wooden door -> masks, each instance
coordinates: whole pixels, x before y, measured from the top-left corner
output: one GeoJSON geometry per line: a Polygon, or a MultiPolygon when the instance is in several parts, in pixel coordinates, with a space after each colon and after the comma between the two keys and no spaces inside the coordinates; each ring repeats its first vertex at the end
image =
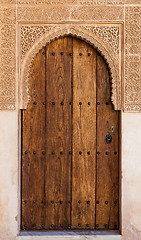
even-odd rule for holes
{"type": "Polygon", "coordinates": [[[45,47],[40,51],[34,59],[31,70],[29,85],[30,93],[30,101],[26,110],[22,110],[22,217],[21,228],[25,230],[40,230],[87,229],[118,229],[119,225],[118,221],[119,183],[118,177],[119,171],[119,150],[118,146],[119,132],[119,113],[113,109],[110,99],[110,79],[106,63],[94,48],[88,44],[75,38],[69,37],[56,40],[45,47]]]}

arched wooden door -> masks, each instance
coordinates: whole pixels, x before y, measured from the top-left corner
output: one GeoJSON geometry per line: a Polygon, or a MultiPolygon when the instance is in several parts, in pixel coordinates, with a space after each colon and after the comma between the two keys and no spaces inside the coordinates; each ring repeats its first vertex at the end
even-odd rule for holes
{"type": "Polygon", "coordinates": [[[41,229],[111,229],[118,229],[119,225],[118,213],[119,207],[119,113],[113,109],[110,99],[110,82],[109,75],[106,63],[94,48],[85,42],[72,37],[64,37],[64,38],[56,40],[45,47],[38,53],[33,62],[31,70],[29,86],[30,94],[30,102],[26,110],[22,110],[22,220],[21,225],[22,229],[30,230],[41,229]]]}

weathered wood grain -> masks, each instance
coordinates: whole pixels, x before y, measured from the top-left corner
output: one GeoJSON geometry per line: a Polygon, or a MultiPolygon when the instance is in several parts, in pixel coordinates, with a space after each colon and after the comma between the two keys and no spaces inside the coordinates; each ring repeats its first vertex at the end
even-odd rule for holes
{"type": "Polygon", "coordinates": [[[114,229],[118,229],[118,202],[119,198],[118,195],[119,189],[118,191],[119,183],[118,175],[119,169],[119,159],[118,155],[119,148],[118,148],[119,118],[119,112],[114,110],[113,106],[110,100],[110,82],[109,75],[106,63],[101,56],[97,56],[97,117],[97,152],[101,154],[97,154],[97,171],[96,194],[96,198],[97,202],[96,207],[96,228],[101,229],[107,229],[105,228],[114,229]],[[106,135],[112,135],[112,143],[106,143],[105,138],[106,135]],[[114,128],[112,131],[112,126],[114,128]]]}
{"type": "Polygon", "coordinates": [[[92,46],[78,39],[70,37],[64,37],[49,44],[38,53],[32,64],[29,84],[30,96],[30,102],[27,109],[22,111],[22,219],[21,223],[22,229],[32,230],[39,229],[53,230],[74,229],[118,229],[119,225],[119,112],[114,110],[110,100],[110,80],[107,65],[103,59],[92,46]],[[112,135],[112,143],[106,143],[105,139],[106,135],[112,135]]]}
{"type": "Polygon", "coordinates": [[[43,103],[45,100],[45,55],[43,55],[44,49],[42,49],[37,55],[34,60],[32,65],[29,84],[30,94],[30,102],[28,105],[27,110],[23,110],[22,123],[22,229],[41,229],[42,220],[44,220],[42,214],[41,201],[44,200],[44,168],[45,156],[41,153],[45,151],[45,106],[43,103]]]}
{"type": "Polygon", "coordinates": [[[70,222],[70,214],[71,206],[68,201],[71,200],[71,154],[68,153],[71,152],[72,134],[71,126],[72,122],[72,105],[69,103],[72,102],[72,91],[71,87],[72,75],[72,56],[69,54],[72,54],[72,37],[64,37],[66,38],[59,39],[46,46],[46,97],[47,101],[46,122],[46,149],[47,153],[46,160],[45,177],[46,175],[45,190],[45,194],[47,203],[46,214],[46,224],[45,224],[48,229],[67,229],[70,222]],[[50,203],[54,200],[54,204],[50,203]],[[59,202],[62,201],[62,204],[59,202]]]}
{"type": "Polygon", "coordinates": [[[71,215],[72,221],[72,229],[93,229],[95,224],[95,168],[96,146],[96,51],[91,46],[80,40],[74,38],[73,41],[73,150],[72,173],[72,211],[71,215]]]}

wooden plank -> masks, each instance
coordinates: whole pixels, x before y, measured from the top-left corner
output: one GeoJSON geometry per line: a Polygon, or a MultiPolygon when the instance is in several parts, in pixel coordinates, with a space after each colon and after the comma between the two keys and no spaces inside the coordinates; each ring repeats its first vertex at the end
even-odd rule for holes
{"type": "Polygon", "coordinates": [[[72,106],[70,103],[72,100],[72,92],[71,88],[72,74],[72,37],[64,37],[66,38],[59,39],[47,45],[46,50],[46,88],[47,100],[46,123],[46,145],[47,153],[45,173],[46,179],[45,186],[46,200],[47,204],[46,213],[46,221],[45,225],[47,229],[67,229],[70,222],[70,214],[71,206],[68,201],[71,200],[71,154],[68,153],[71,152],[71,143],[72,141],[71,136],[72,106]]]}
{"type": "Polygon", "coordinates": [[[32,65],[29,83],[30,97],[30,102],[28,105],[27,110],[23,110],[22,123],[22,229],[40,229],[44,219],[44,211],[42,207],[42,201],[44,201],[44,167],[45,155],[41,154],[45,151],[45,105],[43,104],[45,101],[45,55],[41,54],[46,50],[42,49],[37,55],[34,60],[32,65]]]}
{"type": "Polygon", "coordinates": [[[101,56],[97,56],[97,101],[100,105],[97,105],[97,152],[101,154],[97,154],[97,173],[96,194],[96,198],[97,202],[96,207],[96,229],[107,229],[105,228],[113,229],[118,229],[118,203],[119,199],[118,194],[118,188],[119,184],[118,180],[119,162],[118,158],[119,152],[118,144],[119,122],[119,115],[118,111],[114,111],[113,105],[110,100],[110,84],[109,75],[106,63],[101,56]],[[112,143],[106,143],[105,138],[106,135],[112,135],[112,143]]]}
{"type": "Polygon", "coordinates": [[[80,40],[74,38],[73,41],[73,149],[72,172],[72,212],[71,216],[72,220],[72,229],[94,229],[95,221],[95,167],[96,145],[96,52],[91,46],[80,40]]]}

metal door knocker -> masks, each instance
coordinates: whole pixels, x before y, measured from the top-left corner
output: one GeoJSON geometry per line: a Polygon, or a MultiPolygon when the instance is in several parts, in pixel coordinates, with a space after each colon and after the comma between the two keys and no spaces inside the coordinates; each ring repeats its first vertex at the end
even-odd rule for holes
{"type": "Polygon", "coordinates": [[[106,135],[105,139],[106,143],[111,143],[112,141],[112,136],[110,135],[106,135]]]}

